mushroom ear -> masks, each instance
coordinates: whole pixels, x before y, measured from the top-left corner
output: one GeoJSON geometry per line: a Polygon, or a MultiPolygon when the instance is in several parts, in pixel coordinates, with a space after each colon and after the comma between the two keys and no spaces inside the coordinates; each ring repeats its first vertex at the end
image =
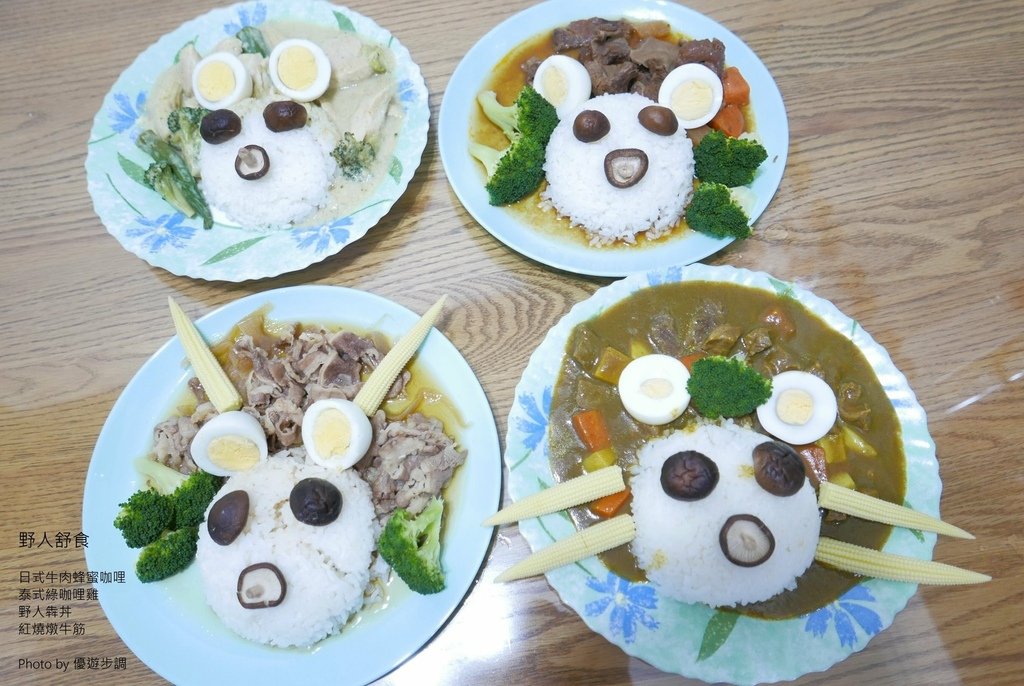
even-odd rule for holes
{"type": "Polygon", "coordinates": [[[756,446],[752,451],[755,479],[758,485],[769,494],[782,497],[788,497],[800,491],[806,478],[805,466],[803,461],[793,448],[786,444],[773,441],[767,441],[756,446]]]}

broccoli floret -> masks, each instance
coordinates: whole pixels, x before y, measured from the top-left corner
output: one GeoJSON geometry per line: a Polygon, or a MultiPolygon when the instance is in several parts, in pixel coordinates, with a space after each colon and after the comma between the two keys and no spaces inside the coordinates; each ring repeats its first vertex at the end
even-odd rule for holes
{"type": "Polygon", "coordinates": [[[177,149],[149,129],[140,133],[135,144],[154,159],[154,163],[145,172],[144,181],[176,208],[190,217],[198,214],[202,217],[204,229],[210,229],[213,224],[212,213],[190,170],[188,163],[177,149]]]}
{"type": "Polygon", "coordinates": [[[347,178],[357,180],[365,177],[368,169],[375,160],[376,152],[372,144],[365,140],[359,142],[351,132],[345,132],[341,140],[331,153],[338,165],[340,173],[347,178]]]}
{"type": "Polygon", "coordinates": [[[206,510],[223,482],[222,478],[203,471],[196,471],[190,475],[174,492],[170,497],[174,507],[174,528],[187,527],[197,525],[204,521],[206,510]]]}
{"type": "Polygon", "coordinates": [[[417,517],[402,508],[395,510],[384,529],[378,541],[378,550],[383,558],[412,590],[421,594],[439,593],[445,586],[444,573],[440,564],[440,534],[443,509],[443,501],[435,497],[417,517]]]}
{"type": "Polygon", "coordinates": [[[171,495],[189,476],[152,459],[140,458],[135,460],[134,466],[148,487],[154,489],[163,495],[171,495]]]}
{"type": "Polygon", "coordinates": [[[121,531],[127,545],[132,548],[140,548],[156,540],[171,523],[175,512],[174,504],[169,497],[154,490],[146,489],[133,493],[126,502],[120,503],[121,509],[112,524],[121,531]]]}
{"type": "Polygon", "coordinates": [[[136,573],[139,580],[145,583],[162,580],[187,568],[196,556],[198,533],[198,526],[190,526],[168,532],[143,548],[136,563],[136,573]]]}
{"type": "Polygon", "coordinates": [[[158,193],[170,204],[187,216],[194,216],[195,212],[189,203],[170,164],[163,161],[156,161],[149,165],[144,174],[144,180],[149,187],[158,193]]]}
{"type": "Polygon", "coordinates": [[[719,356],[709,356],[697,360],[693,365],[687,385],[687,389],[691,396],[691,401],[699,412],[706,417],[713,419],[721,417],[739,417],[752,412],[771,397],[772,385],[770,381],[744,362],[738,359],[719,356]]]}
{"type": "Polygon", "coordinates": [[[542,146],[546,146],[551,133],[558,124],[558,116],[553,106],[530,85],[526,85],[522,90],[513,104],[507,106],[499,104],[494,91],[484,91],[478,95],[477,100],[487,118],[502,130],[505,136],[512,142],[516,142],[520,137],[536,139],[542,146]]]}
{"type": "Polygon", "coordinates": [[[522,90],[514,103],[508,106],[500,105],[493,90],[482,92],[477,99],[486,117],[502,130],[510,145],[502,151],[470,141],[469,153],[483,164],[487,173],[486,187],[491,205],[502,205],[517,202],[537,189],[544,177],[543,167],[547,143],[559,119],[554,107],[535,91],[531,86],[527,85],[522,90]]]}
{"type": "Polygon", "coordinates": [[[485,186],[491,205],[503,205],[513,203],[527,196],[535,190],[544,178],[543,165],[546,151],[535,140],[522,139],[502,152],[475,142],[470,142],[470,154],[484,165],[488,178],[485,186]]]}
{"type": "Polygon", "coordinates": [[[182,107],[171,111],[167,118],[167,125],[170,133],[167,141],[180,152],[186,161],[193,176],[197,174],[201,140],[200,125],[203,118],[210,110],[200,107],[182,107]]]}
{"type": "Polygon", "coordinates": [[[210,111],[202,107],[180,107],[170,112],[167,118],[168,129],[173,133],[187,133],[190,131],[195,131],[197,135],[200,124],[204,116],[210,111]]]}
{"type": "Polygon", "coordinates": [[[728,187],[722,184],[710,182],[703,182],[698,185],[685,211],[686,225],[695,230],[719,238],[733,237],[744,238],[750,235],[749,219],[745,212],[735,201],[728,187]]]}
{"type": "Polygon", "coordinates": [[[701,181],[719,183],[731,187],[748,185],[753,181],[755,170],[768,157],[765,148],[755,140],[729,137],[720,131],[712,131],[703,137],[694,151],[695,176],[701,181]]]}

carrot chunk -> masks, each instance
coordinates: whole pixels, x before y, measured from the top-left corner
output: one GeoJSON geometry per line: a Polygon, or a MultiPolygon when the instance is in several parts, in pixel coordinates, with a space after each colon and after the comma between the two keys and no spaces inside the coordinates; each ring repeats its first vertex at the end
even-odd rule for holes
{"type": "Polygon", "coordinates": [[[737,139],[745,131],[745,119],[741,110],[738,106],[731,104],[725,104],[709,123],[711,127],[722,132],[726,135],[737,139]]]}
{"type": "Polygon", "coordinates": [[[750,103],[750,87],[740,72],[737,67],[727,67],[724,73],[722,81],[723,85],[723,103],[735,105],[741,107],[750,103]]]}
{"type": "Polygon", "coordinates": [[[630,489],[627,488],[622,491],[605,496],[592,502],[589,507],[596,514],[602,517],[607,518],[613,517],[622,507],[627,501],[630,495],[630,489]]]}
{"type": "Polygon", "coordinates": [[[611,443],[607,426],[601,413],[595,409],[577,412],[572,418],[572,425],[578,437],[591,452],[596,452],[609,447],[611,443]]]}

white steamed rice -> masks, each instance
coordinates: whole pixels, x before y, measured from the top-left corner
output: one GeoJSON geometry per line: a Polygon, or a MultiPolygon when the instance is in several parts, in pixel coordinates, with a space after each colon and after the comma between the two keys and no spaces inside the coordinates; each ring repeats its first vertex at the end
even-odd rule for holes
{"type": "Polygon", "coordinates": [[[286,228],[328,204],[329,187],[336,170],[336,163],[330,154],[337,136],[330,131],[330,126],[315,107],[307,106],[309,120],[303,128],[275,133],[266,128],[262,114],[266,102],[254,101],[251,105],[235,107],[235,111],[242,119],[242,131],[228,141],[218,144],[201,143],[199,162],[201,176],[200,185],[209,205],[228,220],[245,228],[286,228]],[[259,180],[245,180],[238,176],[234,167],[238,149],[246,145],[259,145],[267,151],[270,162],[269,172],[259,180]]]}
{"type": "Polygon", "coordinates": [[[211,540],[205,523],[201,525],[197,556],[207,602],[228,628],[248,639],[277,646],[309,646],[339,629],[363,604],[364,592],[370,579],[370,567],[375,535],[374,510],[368,485],[352,470],[334,471],[288,457],[274,457],[248,471],[227,479],[213,502],[229,492],[242,489],[248,492],[250,500],[249,518],[240,536],[224,547],[211,540]],[[325,526],[311,526],[295,520],[288,502],[293,485],[307,477],[325,478],[341,490],[343,504],[338,519],[325,526]],[[283,602],[276,607],[249,609],[242,607],[237,597],[238,574],[249,565],[268,561],[278,567],[288,584],[283,602]]]}
{"type": "Polygon", "coordinates": [[[665,234],[679,222],[692,191],[693,167],[692,143],[682,127],[671,136],[656,135],[640,125],[637,116],[642,108],[658,103],[638,94],[608,94],[590,99],[563,118],[553,132],[547,147],[544,168],[548,185],[542,193],[542,206],[550,205],[560,214],[586,230],[591,244],[602,245],[620,241],[632,244],[641,231],[653,239],[665,234]],[[638,148],[647,154],[650,163],[646,175],[636,184],[627,188],[618,188],[610,184],[605,175],[604,158],[612,150],[638,148]],[[598,141],[587,143],[577,140],[572,131],[574,118],[583,110],[599,110],[607,116],[611,125],[610,132],[598,141]]]}
{"type": "Polygon", "coordinates": [[[812,564],[819,535],[820,519],[814,490],[807,479],[796,494],[784,497],[768,494],[754,480],[752,449],[759,444],[773,439],[728,421],[720,426],[704,423],[691,432],[678,431],[648,444],[638,453],[639,463],[631,482],[636,533],[631,550],[650,581],[665,595],[686,602],[726,606],[762,601],[796,586],[796,579],[812,564]],[[714,460],[719,470],[719,483],[705,499],[689,502],[672,499],[665,494],[660,483],[662,466],[668,457],[683,450],[695,450],[714,460]],[[727,518],[737,514],[751,514],[762,520],[775,537],[775,550],[766,562],[754,567],[742,567],[727,561],[719,542],[719,533],[727,518]]]}

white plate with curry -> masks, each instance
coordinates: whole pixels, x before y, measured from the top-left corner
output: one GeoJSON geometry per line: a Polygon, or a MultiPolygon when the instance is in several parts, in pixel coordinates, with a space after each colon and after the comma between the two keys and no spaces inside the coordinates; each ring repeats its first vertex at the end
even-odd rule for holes
{"type": "MultiPolygon", "coordinates": [[[[429,117],[426,87],[418,66],[398,39],[372,20],[346,8],[317,0],[287,3],[248,2],[213,10],[180,26],[143,51],[118,78],[95,117],[89,140],[85,172],[97,215],[123,247],[153,265],[177,275],[232,282],[263,278],[301,269],[332,256],[361,237],[385,216],[407,187],[420,162],[426,142],[429,117]],[[274,48],[296,38],[308,40],[294,61],[316,63],[315,72],[287,71],[274,56],[274,48]],[[266,104],[296,101],[307,113],[284,129],[259,116],[266,104]],[[211,123],[208,132],[230,132],[230,138],[208,138],[202,133],[203,110],[235,113],[236,123],[211,123]],[[259,144],[261,168],[244,172],[231,168],[236,152],[259,144]],[[310,78],[312,90],[281,92],[277,80],[290,73],[310,78]],[[314,80],[327,76],[326,91],[314,98],[314,80]],[[193,113],[172,123],[170,115],[181,107],[193,113]]],[[[292,85],[305,84],[293,75],[292,85]]]]}
{"type": "Polygon", "coordinates": [[[757,219],[762,215],[779,186],[787,158],[789,139],[788,122],[780,91],[764,64],[740,38],[708,17],[681,5],[653,0],[635,0],[625,3],[603,0],[583,4],[566,0],[549,0],[507,18],[478,41],[460,62],[446,88],[439,116],[439,145],[445,170],[456,196],[477,222],[508,247],[543,264],[566,271],[599,276],[623,276],[636,271],[701,260],[730,244],[733,238],[717,238],[688,229],[683,220],[666,235],[652,241],[640,236],[635,244],[591,245],[585,232],[551,210],[538,208],[539,191],[509,206],[490,205],[484,168],[469,152],[470,139],[482,138],[481,130],[489,126],[475,99],[481,91],[495,90],[501,103],[512,101],[527,80],[520,66],[530,56],[544,57],[555,51],[550,37],[554,29],[586,18],[625,19],[636,23],[667,22],[673,35],[697,39],[717,39],[725,45],[725,65],[737,67],[750,86],[750,103],[745,110],[748,129],[753,129],[768,154],[750,187],[754,197],[747,213],[755,232],[757,219]]]}

